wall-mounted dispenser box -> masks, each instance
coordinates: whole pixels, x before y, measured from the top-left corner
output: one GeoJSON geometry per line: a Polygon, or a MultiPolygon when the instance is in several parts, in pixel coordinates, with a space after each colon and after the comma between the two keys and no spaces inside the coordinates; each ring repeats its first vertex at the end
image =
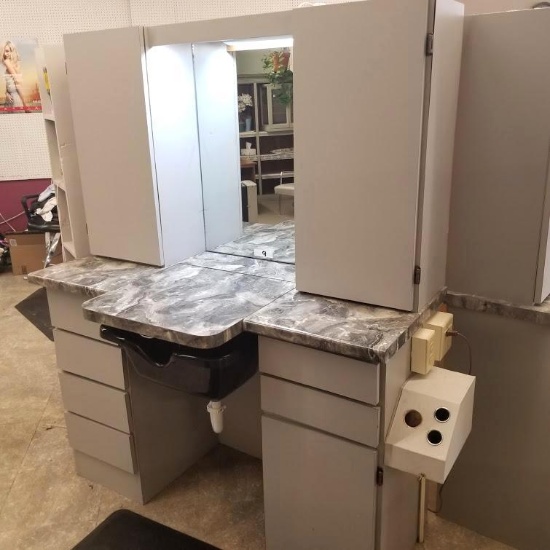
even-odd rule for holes
{"type": "Polygon", "coordinates": [[[424,474],[428,479],[440,483],[444,482],[455,462],[471,430],[474,398],[475,377],[435,367],[426,375],[413,375],[404,385],[386,441],[386,464],[393,468],[416,475],[424,474]]]}

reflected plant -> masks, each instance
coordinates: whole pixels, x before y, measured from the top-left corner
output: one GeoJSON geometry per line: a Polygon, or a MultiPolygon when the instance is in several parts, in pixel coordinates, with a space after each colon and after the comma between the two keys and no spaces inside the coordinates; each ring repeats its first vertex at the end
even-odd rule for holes
{"type": "Polygon", "coordinates": [[[283,48],[285,49],[273,51],[262,58],[263,69],[267,73],[267,77],[272,85],[276,86],[273,92],[274,96],[282,105],[287,106],[291,104],[293,99],[293,73],[289,66],[291,51],[289,48],[283,48]]]}

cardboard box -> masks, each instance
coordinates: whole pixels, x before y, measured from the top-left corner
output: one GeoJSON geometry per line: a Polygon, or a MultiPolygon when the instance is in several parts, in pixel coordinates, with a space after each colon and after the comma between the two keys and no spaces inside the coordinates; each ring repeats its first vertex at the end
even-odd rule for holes
{"type": "MultiPolygon", "coordinates": [[[[15,233],[6,234],[6,238],[9,244],[13,273],[16,275],[24,275],[38,270],[43,269],[46,255],[46,242],[44,233],[19,232],[15,233]]],[[[54,264],[62,262],[62,247],[60,242],[50,262],[54,264]]]]}

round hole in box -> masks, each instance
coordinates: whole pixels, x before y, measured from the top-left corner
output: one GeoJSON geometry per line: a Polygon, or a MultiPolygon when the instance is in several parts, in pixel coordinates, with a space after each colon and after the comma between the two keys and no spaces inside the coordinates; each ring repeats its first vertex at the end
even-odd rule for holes
{"type": "Polygon", "coordinates": [[[422,421],[422,415],[416,410],[409,410],[405,415],[404,419],[406,424],[410,427],[414,428],[420,425],[422,421]]]}
{"type": "Polygon", "coordinates": [[[428,442],[432,445],[436,446],[442,443],[443,437],[440,431],[436,430],[432,430],[428,432],[427,436],[428,442]]]}
{"type": "Polygon", "coordinates": [[[437,421],[443,423],[448,421],[450,417],[450,412],[447,408],[443,407],[441,407],[435,410],[434,416],[437,421]]]}

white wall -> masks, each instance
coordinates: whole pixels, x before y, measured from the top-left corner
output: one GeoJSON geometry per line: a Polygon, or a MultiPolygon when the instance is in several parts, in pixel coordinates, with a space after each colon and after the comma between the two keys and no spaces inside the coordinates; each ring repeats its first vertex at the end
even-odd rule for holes
{"type": "Polygon", "coordinates": [[[465,6],[465,13],[466,15],[490,13],[526,9],[532,8],[532,6],[540,2],[542,0],[462,0],[465,6]]]}
{"type": "MultiPolygon", "coordinates": [[[[2,16],[0,20],[0,40],[15,38],[36,38],[42,44],[62,43],[62,34],[74,32],[126,26],[131,24],[129,0],[88,0],[84,1],[70,0],[2,0],[2,16]]],[[[0,133],[2,144],[0,156],[0,180],[10,180],[44,178],[50,177],[50,171],[43,119],[41,114],[18,114],[14,115],[0,115],[0,133]]],[[[0,73],[5,72],[0,67],[0,73]]]]}

